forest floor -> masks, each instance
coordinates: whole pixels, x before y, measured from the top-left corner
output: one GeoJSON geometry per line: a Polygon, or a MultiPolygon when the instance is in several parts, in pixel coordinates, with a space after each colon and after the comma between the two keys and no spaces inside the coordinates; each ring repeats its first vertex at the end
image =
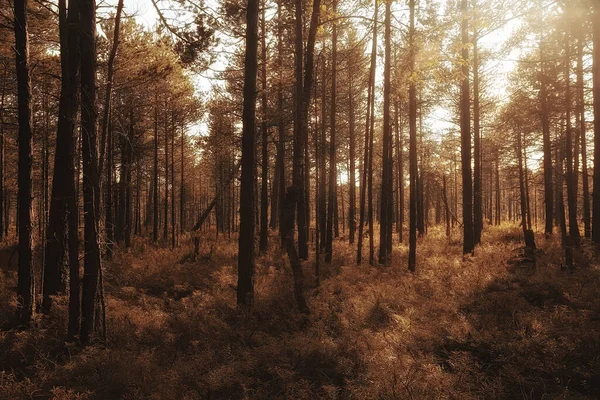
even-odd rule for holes
{"type": "MultiPolygon", "coordinates": [[[[128,252],[121,252],[105,267],[108,343],[82,349],[73,344],[64,345],[67,299],[60,296],[51,315],[37,318],[35,327],[26,331],[0,331],[0,398],[115,399],[316,399],[600,399],[600,269],[587,242],[578,256],[574,272],[562,270],[559,239],[537,236],[537,268],[518,262],[521,237],[518,226],[488,227],[474,257],[463,258],[459,236],[449,243],[441,230],[433,229],[419,242],[417,274],[406,271],[407,247],[394,246],[392,266],[354,265],[355,252],[344,240],[335,241],[333,265],[321,264],[322,276],[320,289],[314,288],[314,261],[305,263],[311,313],[307,316],[297,313],[293,299],[291,271],[274,234],[268,254],[257,259],[255,306],[251,312],[237,309],[235,301],[237,241],[203,237],[200,254],[194,261],[189,238],[174,250],[158,248],[139,238],[128,252]]],[[[13,314],[16,279],[14,260],[7,266],[6,251],[0,253],[0,323],[13,314]]]]}

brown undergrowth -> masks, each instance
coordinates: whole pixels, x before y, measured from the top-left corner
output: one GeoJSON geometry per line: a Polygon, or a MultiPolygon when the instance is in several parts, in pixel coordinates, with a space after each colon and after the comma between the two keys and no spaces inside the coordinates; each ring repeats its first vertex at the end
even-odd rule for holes
{"type": "MultiPolygon", "coordinates": [[[[197,258],[193,254],[193,245],[184,241],[175,251],[155,247],[140,239],[127,251],[120,251],[105,270],[109,343],[83,349],[63,342],[66,323],[66,298],[59,297],[52,315],[39,319],[30,331],[0,331],[0,399],[39,398],[76,399],[265,399],[269,398],[388,399],[505,399],[600,398],[600,271],[588,243],[584,245],[574,272],[563,271],[559,239],[538,237],[537,269],[508,263],[521,246],[518,226],[488,227],[474,257],[463,258],[458,235],[449,244],[441,229],[433,228],[419,241],[417,274],[406,271],[406,246],[395,244],[392,266],[354,265],[355,251],[342,241],[335,242],[333,265],[321,264],[321,287],[314,288],[314,259],[305,263],[311,315],[297,313],[293,299],[291,270],[274,234],[268,254],[257,259],[255,307],[250,312],[237,309],[235,302],[237,242],[204,237],[197,258]]],[[[7,320],[14,307],[15,270],[9,266],[0,273],[0,320],[7,320]]]]}

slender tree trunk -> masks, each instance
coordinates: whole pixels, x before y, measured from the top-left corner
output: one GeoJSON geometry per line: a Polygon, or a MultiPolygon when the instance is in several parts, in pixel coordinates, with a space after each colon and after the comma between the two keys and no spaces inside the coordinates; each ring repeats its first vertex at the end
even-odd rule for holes
{"type": "Polygon", "coordinates": [[[523,154],[522,135],[520,131],[516,131],[517,141],[516,147],[519,172],[520,205],[521,209],[521,222],[524,238],[525,245],[530,248],[535,248],[535,244],[533,240],[533,234],[529,229],[530,221],[528,224],[527,217],[528,214],[527,209],[527,191],[525,179],[526,170],[524,166],[523,154]]]}
{"type": "Polygon", "coordinates": [[[265,13],[266,1],[263,1],[261,16],[261,56],[262,60],[261,77],[261,103],[262,119],[261,124],[262,146],[261,183],[261,203],[260,226],[260,230],[259,253],[263,254],[266,252],[268,243],[268,152],[267,114],[267,75],[266,71],[267,59],[266,36],[266,24],[265,13]]]}
{"type": "Polygon", "coordinates": [[[471,142],[470,123],[469,68],[468,62],[469,56],[468,48],[469,40],[468,29],[467,0],[461,0],[461,12],[462,18],[461,27],[462,49],[462,71],[460,119],[461,121],[461,157],[463,189],[463,232],[464,230],[463,254],[473,253],[474,248],[473,213],[473,203],[471,163],[471,142]]]}
{"type": "Polygon", "coordinates": [[[105,149],[108,131],[109,117],[111,110],[111,100],[114,70],[114,62],[119,43],[120,23],[124,0],[118,0],[115,17],[112,47],[109,54],[107,69],[107,85],[105,95],[103,112],[100,127],[101,131],[99,159],[98,164],[98,174],[102,178],[105,149]]]}
{"type": "MultiPolygon", "coordinates": [[[[70,208],[73,204],[77,204],[76,198],[74,161],[75,157],[75,140],[74,135],[75,123],[78,107],[77,103],[79,59],[78,51],[79,39],[79,34],[76,26],[79,22],[79,4],[76,0],[70,5],[67,16],[66,2],[60,1],[59,6],[61,61],[61,93],[59,103],[59,111],[50,209],[46,234],[43,281],[42,312],[47,313],[51,310],[52,296],[57,294],[63,280],[63,264],[65,252],[65,232],[67,225],[67,213],[78,214],[78,209],[70,208]]],[[[69,237],[73,235],[78,239],[78,231],[69,229],[69,237]]],[[[74,335],[80,327],[72,327],[74,335]]],[[[78,282],[77,276],[70,279],[78,282]]],[[[69,248],[69,252],[78,250],[69,248]]],[[[71,217],[78,219],[76,215],[71,217]]]]}
{"type": "Polygon", "coordinates": [[[577,219],[577,205],[575,175],[573,168],[573,145],[571,119],[571,110],[572,106],[571,101],[570,76],[570,45],[569,32],[566,33],[565,56],[565,78],[566,86],[565,90],[566,126],[566,152],[567,174],[567,193],[569,224],[569,234],[572,239],[577,241],[580,237],[577,219]]]}
{"type": "Polygon", "coordinates": [[[168,243],[168,223],[169,201],[169,164],[168,141],[168,119],[167,114],[165,109],[164,118],[164,136],[165,170],[164,206],[163,236],[163,240],[168,243]]]}
{"type": "Polygon", "coordinates": [[[175,167],[174,152],[175,154],[174,139],[176,126],[174,114],[171,118],[171,163],[170,167],[171,175],[171,246],[173,250],[176,246],[176,226],[175,193],[175,167]]]}
{"type": "Polygon", "coordinates": [[[321,59],[322,68],[321,91],[321,113],[320,140],[319,152],[318,154],[320,166],[319,171],[320,175],[319,182],[319,206],[318,223],[320,226],[320,235],[319,252],[321,253],[325,250],[326,246],[327,214],[326,165],[327,152],[326,143],[326,131],[327,127],[326,120],[326,112],[327,104],[326,91],[327,83],[326,64],[324,55],[325,49],[325,43],[323,40],[323,47],[321,59]]]}
{"type": "Polygon", "coordinates": [[[388,251],[388,238],[391,233],[388,228],[392,217],[389,211],[392,200],[391,192],[392,188],[389,184],[389,176],[392,170],[391,166],[390,151],[392,146],[391,133],[390,103],[391,57],[391,0],[386,0],[385,7],[385,49],[384,72],[384,91],[383,95],[384,99],[383,112],[383,143],[382,154],[383,160],[381,180],[380,217],[380,237],[379,264],[389,264],[391,254],[388,251]]]}
{"type": "Polygon", "coordinates": [[[31,214],[32,194],[32,182],[31,178],[32,162],[32,135],[31,88],[29,58],[29,40],[27,14],[27,0],[17,0],[13,1],[14,9],[15,56],[17,83],[18,137],[18,203],[19,207],[18,216],[18,256],[17,311],[17,318],[20,325],[29,326],[33,313],[34,291],[31,214]]]}
{"type": "Polygon", "coordinates": [[[395,120],[397,161],[397,171],[398,181],[397,185],[398,189],[397,208],[397,226],[398,238],[399,244],[403,242],[404,212],[404,172],[403,139],[402,127],[400,126],[401,122],[400,108],[398,100],[396,98],[395,105],[395,120]]]}
{"type": "MultiPolygon", "coordinates": [[[[416,89],[414,80],[410,80],[409,87],[409,183],[409,243],[408,269],[413,272],[416,271],[416,256],[417,222],[417,151],[416,147],[417,143],[416,138],[417,134],[416,129],[417,110],[416,97],[416,89]]],[[[415,0],[409,0],[410,11],[409,50],[410,66],[409,70],[413,75],[415,71],[415,0]]]]}
{"type": "Polygon", "coordinates": [[[278,27],[278,60],[279,80],[277,100],[278,114],[278,132],[279,144],[277,158],[279,174],[279,196],[278,200],[279,210],[279,221],[280,239],[281,247],[284,248],[284,234],[283,230],[284,220],[284,205],[286,190],[285,150],[285,128],[283,106],[283,72],[284,68],[283,63],[283,40],[282,1],[284,0],[279,0],[277,9],[278,27]]]}
{"type": "Polygon", "coordinates": [[[254,284],[253,280],[255,251],[254,246],[255,231],[254,202],[254,185],[256,180],[254,173],[256,154],[255,136],[256,132],[256,94],[258,38],[258,17],[259,7],[258,0],[248,0],[246,11],[246,41],[245,64],[243,98],[244,96],[242,142],[241,179],[240,198],[244,198],[240,206],[240,226],[238,267],[237,300],[238,305],[248,307],[252,305],[254,297],[254,284]]]}
{"type": "Polygon", "coordinates": [[[590,203],[589,182],[587,160],[586,122],[585,115],[585,98],[584,89],[583,66],[583,48],[585,40],[585,31],[580,27],[580,37],[578,38],[577,55],[577,88],[579,123],[579,131],[581,143],[582,171],[583,209],[584,235],[587,239],[591,237],[590,215],[590,203]]]}
{"type": "Polygon", "coordinates": [[[2,62],[3,66],[2,85],[2,89],[0,93],[0,240],[4,237],[5,231],[5,227],[8,226],[8,221],[4,219],[5,209],[6,205],[5,201],[4,178],[4,115],[6,91],[7,82],[8,66],[8,62],[2,62]]]}
{"type": "Polygon", "coordinates": [[[95,0],[80,0],[81,8],[81,37],[80,44],[81,66],[81,126],[83,165],[84,223],[84,270],[82,294],[81,323],[80,340],[85,344],[89,342],[94,332],[95,301],[99,288],[101,293],[103,288],[99,287],[99,276],[101,269],[100,251],[98,241],[96,201],[95,197],[98,193],[97,157],[96,140],[96,117],[97,113],[96,102],[96,9],[95,0]]]}
{"type": "MultiPolygon", "coordinates": [[[[336,107],[337,59],[337,25],[334,20],[332,30],[332,58],[331,81],[331,99],[330,122],[330,135],[329,158],[329,184],[328,203],[325,263],[331,263],[332,259],[333,243],[334,213],[337,208],[336,200],[337,184],[336,143],[336,107]]],[[[336,15],[337,0],[333,0],[333,14],[336,15]]]]}
{"type": "Polygon", "coordinates": [[[353,86],[354,73],[353,66],[349,66],[349,123],[349,175],[349,205],[348,214],[349,236],[349,243],[354,245],[356,229],[356,174],[355,176],[356,168],[355,162],[356,154],[355,121],[354,98],[354,84],[353,86]]]}
{"type": "Polygon", "coordinates": [[[496,208],[495,219],[495,225],[500,225],[501,221],[501,196],[500,183],[499,160],[499,153],[496,149],[495,170],[496,179],[495,182],[495,195],[496,199],[495,204],[496,208]]]}
{"type": "Polygon", "coordinates": [[[184,163],[185,159],[184,156],[185,134],[185,130],[183,124],[181,127],[181,134],[180,138],[181,142],[181,149],[180,156],[181,154],[180,165],[180,234],[182,235],[186,228],[186,209],[185,205],[186,195],[184,180],[184,163]]]}
{"type": "Polygon", "coordinates": [[[482,174],[481,149],[480,110],[480,100],[479,87],[480,83],[479,74],[479,62],[478,39],[477,28],[473,36],[473,124],[474,142],[474,167],[473,171],[474,175],[473,191],[474,223],[474,245],[480,244],[483,227],[482,174]]]}
{"type": "Polygon", "coordinates": [[[153,242],[156,243],[158,242],[159,219],[159,192],[158,169],[158,149],[159,145],[158,130],[158,96],[159,95],[155,94],[154,115],[154,147],[153,180],[154,184],[153,185],[153,242]]]}
{"type": "Polygon", "coordinates": [[[593,82],[593,98],[594,120],[594,165],[593,188],[592,239],[596,244],[600,244],[600,190],[596,189],[600,187],[600,5],[594,3],[593,12],[593,82]]]}
{"type": "Polygon", "coordinates": [[[451,235],[450,216],[450,211],[448,203],[447,190],[446,176],[444,173],[443,178],[443,187],[442,192],[443,200],[444,204],[446,229],[446,237],[449,239],[451,235]]]}

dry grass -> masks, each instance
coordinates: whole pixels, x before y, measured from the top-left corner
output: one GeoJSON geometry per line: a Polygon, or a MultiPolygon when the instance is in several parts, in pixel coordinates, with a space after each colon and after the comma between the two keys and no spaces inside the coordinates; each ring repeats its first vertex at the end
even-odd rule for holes
{"type": "MultiPolygon", "coordinates": [[[[139,239],[129,252],[121,252],[106,268],[109,344],[84,349],[64,344],[66,298],[59,298],[51,316],[38,320],[35,328],[25,332],[7,331],[0,333],[0,399],[39,398],[76,399],[241,399],[245,398],[344,399],[484,399],[600,398],[600,272],[591,250],[585,246],[574,274],[561,270],[561,253],[558,240],[538,238],[538,270],[506,264],[520,246],[517,226],[489,227],[475,256],[463,260],[458,235],[448,244],[442,230],[433,229],[419,242],[417,274],[406,271],[406,246],[395,246],[391,267],[353,266],[354,252],[344,241],[335,244],[333,265],[322,265],[322,285],[314,289],[314,259],[305,264],[311,312],[307,317],[295,312],[289,267],[274,234],[269,252],[257,260],[256,303],[252,312],[240,311],[235,304],[237,242],[204,238],[199,256],[194,259],[189,242],[174,251],[154,247],[139,239]]],[[[14,305],[15,271],[9,268],[0,273],[0,321],[7,319],[14,305]]]]}

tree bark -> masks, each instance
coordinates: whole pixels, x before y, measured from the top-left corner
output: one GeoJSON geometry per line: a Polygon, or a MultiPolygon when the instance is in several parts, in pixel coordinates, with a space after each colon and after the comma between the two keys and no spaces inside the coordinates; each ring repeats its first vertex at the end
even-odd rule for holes
{"type": "Polygon", "coordinates": [[[262,254],[266,253],[268,242],[268,152],[267,112],[267,59],[266,36],[266,24],[265,13],[266,1],[263,1],[261,16],[261,56],[262,60],[261,79],[261,103],[262,119],[261,124],[262,146],[261,183],[261,199],[260,230],[259,253],[262,254]]]}
{"type": "Polygon", "coordinates": [[[567,31],[565,39],[565,73],[565,98],[566,120],[566,152],[567,174],[567,198],[568,206],[569,228],[569,235],[576,243],[580,236],[577,219],[577,202],[575,182],[575,172],[573,169],[573,145],[571,119],[571,110],[572,106],[571,101],[570,76],[570,45],[569,34],[567,31]]]}
{"type": "Polygon", "coordinates": [[[259,7],[258,0],[248,0],[246,11],[246,44],[243,98],[243,115],[241,177],[240,199],[244,198],[240,205],[240,223],[237,290],[237,305],[250,307],[254,299],[254,284],[253,280],[255,251],[254,246],[255,231],[254,200],[254,187],[255,181],[254,170],[256,155],[255,133],[256,103],[257,57],[258,47],[258,17],[259,7]]]}
{"type": "Polygon", "coordinates": [[[380,213],[380,237],[379,260],[379,264],[389,264],[391,255],[388,246],[388,240],[391,234],[391,220],[392,216],[390,212],[392,200],[392,186],[390,186],[390,175],[392,171],[391,165],[390,152],[392,147],[391,132],[390,101],[391,83],[390,84],[391,69],[391,0],[386,0],[385,7],[385,35],[384,84],[383,88],[384,92],[383,117],[382,167],[381,184],[380,213]]]}
{"type": "MultiPolygon", "coordinates": [[[[331,84],[331,98],[330,121],[330,135],[329,158],[329,184],[328,203],[325,263],[331,263],[332,259],[333,244],[334,214],[337,209],[336,199],[337,189],[337,175],[336,152],[336,105],[337,63],[337,25],[334,20],[332,27],[332,49],[331,84]]],[[[333,0],[333,14],[336,15],[337,0],[333,0]]]]}
{"type": "Polygon", "coordinates": [[[474,157],[474,167],[473,172],[474,176],[473,189],[473,212],[474,218],[473,225],[474,233],[473,235],[474,245],[480,244],[483,227],[482,174],[481,170],[482,166],[481,157],[481,140],[480,117],[480,98],[479,87],[480,83],[479,74],[479,62],[478,39],[478,33],[476,28],[473,37],[473,111],[474,157]]]}
{"type": "Polygon", "coordinates": [[[600,244],[600,190],[595,189],[600,187],[600,5],[595,4],[593,8],[593,98],[594,120],[594,164],[593,189],[592,238],[596,244],[600,244]]]}
{"type": "Polygon", "coordinates": [[[461,0],[461,13],[462,17],[461,28],[462,52],[461,56],[462,60],[461,106],[460,107],[461,139],[461,157],[462,171],[463,193],[463,233],[464,237],[463,246],[463,254],[474,253],[473,206],[472,178],[471,157],[471,141],[470,122],[469,67],[468,62],[469,54],[468,49],[469,41],[468,29],[467,0],[461,0]]]}
{"type": "MultiPolygon", "coordinates": [[[[416,271],[417,209],[417,141],[416,122],[417,116],[416,89],[414,80],[410,80],[409,87],[409,204],[409,245],[408,268],[412,272],[416,271]]],[[[412,76],[415,72],[415,0],[409,0],[410,12],[409,47],[410,70],[412,76]]]]}
{"type": "Polygon", "coordinates": [[[84,224],[84,277],[83,275],[81,330],[80,336],[82,343],[87,344],[90,340],[94,332],[95,303],[98,290],[102,291],[98,284],[101,267],[100,251],[98,241],[96,201],[95,197],[98,193],[98,188],[96,134],[96,118],[97,114],[96,99],[96,9],[95,0],[80,0],[81,9],[81,37],[80,44],[81,66],[81,123],[83,170],[84,224]]]}
{"type": "Polygon", "coordinates": [[[32,162],[32,138],[31,87],[29,57],[29,41],[27,11],[27,0],[14,0],[14,9],[15,57],[16,65],[17,87],[18,135],[18,229],[18,256],[17,311],[17,318],[20,325],[29,326],[33,313],[34,288],[31,213],[32,195],[32,182],[31,178],[32,162]]]}

